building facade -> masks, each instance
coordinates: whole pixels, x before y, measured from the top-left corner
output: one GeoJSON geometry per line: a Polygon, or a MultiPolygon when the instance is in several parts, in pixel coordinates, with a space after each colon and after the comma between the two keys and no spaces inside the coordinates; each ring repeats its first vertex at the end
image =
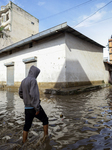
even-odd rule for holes
{"type": "Polygon", "coordinates": [[[110,40],[109,38],[109,55],[110,63],[112,63],[112,35],[110,40]]]}
{"type": "Polygon", "coordinates": [[[109,72],[105,68],[103,61],[103,46],[90,39],[72,28],[65,23],[47,30],[34,35],[34,36],[30,37],[19,42],[9,46],[5,48],[0,51],[0,86],[6,85],[10,86],[19,87],[21,81],[27,76],[30,66],[33,65],[37,66],[41,71],[39,75],[37,80],[40,87],[45,88],[56,88],[71,87],[85,85],[108,83],[109,77],[109,72]]]}
{"type": "Polygon", "coordinates": [[[10,45],[19,41],[39,32],[39,20],[31,15],[27,12],[10,1],[6,6],[1,6],[0,15],[0,49],[1,49],[10,45]]]}

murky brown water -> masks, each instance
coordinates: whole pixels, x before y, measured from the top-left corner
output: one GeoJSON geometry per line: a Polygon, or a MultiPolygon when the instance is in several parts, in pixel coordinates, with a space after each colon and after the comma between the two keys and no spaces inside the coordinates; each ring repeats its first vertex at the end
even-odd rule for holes
{"type": "Polygon", "coordinates": [[[32,127],[29,133],[28,141],[25,145],[21,146],[22,136],[22,131],[24,123],[24,106],[22,101],[19,97],[17,92],[0,91],[0,150],[31,150],[35,149],[36,150],[40,149],[43,150],[103,150],[107,150],[112,149],[112,92],[112,88],[106,88],[98,91],[90,92],[72,96],[59,96],[45,95],[41,95],[41,100],[42,100],[41,104],[46,112],[49,118],[49,136],[43,143],[38,141],[43,133],[43,129],[42,124],[38,120],[34,119],[32,127]],[[60,118],[60,115],[63,115],[63,118],[60,118]]]}

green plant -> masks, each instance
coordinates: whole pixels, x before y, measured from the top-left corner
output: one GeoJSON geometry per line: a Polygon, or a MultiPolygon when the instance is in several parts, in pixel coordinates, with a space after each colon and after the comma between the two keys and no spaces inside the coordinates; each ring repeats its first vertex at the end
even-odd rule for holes
{"type": "Polygon", "coordinates": [[[3,32],[1,31],[5,28],[4,27],[0,27],[0,32],[3,32]]]}

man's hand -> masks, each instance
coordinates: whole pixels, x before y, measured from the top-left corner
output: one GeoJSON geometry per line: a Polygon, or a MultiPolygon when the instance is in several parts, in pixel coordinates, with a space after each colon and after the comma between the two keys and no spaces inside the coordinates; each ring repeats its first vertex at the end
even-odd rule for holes
{"type": "Polygon", "coordinates": [[[39,114],[39,110],[38,113],[37,111],[35,115],[38,115],[39,114]]]}

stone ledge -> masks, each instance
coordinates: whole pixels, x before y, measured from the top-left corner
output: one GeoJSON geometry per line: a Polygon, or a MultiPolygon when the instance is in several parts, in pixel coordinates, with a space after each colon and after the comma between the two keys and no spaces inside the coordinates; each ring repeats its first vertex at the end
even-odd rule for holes
{"type": "MultiPolygon", "coordinates": [[[[48,94],[57,95],[70,95],[79,94],[83,92],[85,92],[101,89],[107,87],[111,86],[109,85],[111,84],[104,84],[100,85],[91,85],[87,86],[89,85],[77,87],[65,88],[59,88],[61,89],[57,88],[46,89],[44,88],[39,88],[40,93],[48,94]]],[[[17,86],[10,86],[2,85],[1,87],[0,85],[0,89],[3,90],[14,91],[18,91],[19,89],[19,87],[17,86]]]]}
{"type": "Polygon", "coordinates": [[[101,89],[107,87],[111,86],[109,85],[111,84],[103,84],[101,85],[96,85],[86,86],[76,87],[68,88],[54,89],[46,89],[44,90],[44,94],[61,95],[70,95],[79,94],[83,92],[93,91],[94,90],[101,89]]]}
{"type": "Polygon", "coordinates": [[[13,86],[1,85],[0,88],[2,90],[14,91],[18,91],[19,89],[19,87],[15,86],[13,86]]]}

